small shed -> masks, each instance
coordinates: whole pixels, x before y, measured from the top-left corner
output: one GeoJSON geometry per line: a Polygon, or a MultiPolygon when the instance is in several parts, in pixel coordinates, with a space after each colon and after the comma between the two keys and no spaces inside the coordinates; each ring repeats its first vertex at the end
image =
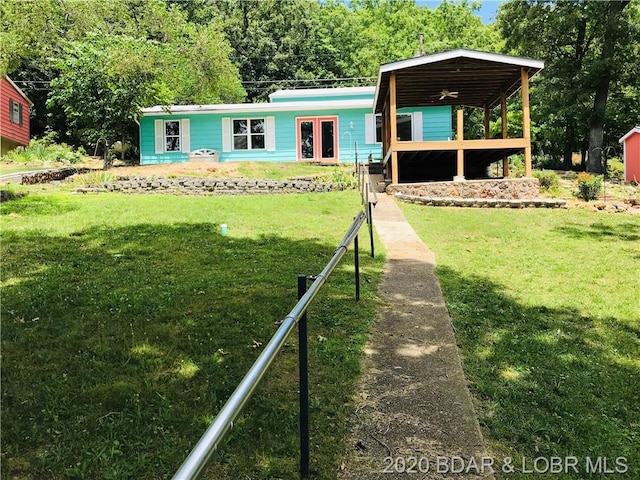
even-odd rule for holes
{"type": "Polygon", "coordinates": [[[4,155],[7,152],[19,146],[28,146],[30,138],[30,109],[33,104],[16,84],[7,76],[0,79],[0,155],[4,155]]]}
{"type": "Polygon", "coordinates": [[[618,141],[623,144],[624,158],[624,175],[625,181],[632,182],[636,182],[640,183],[640,125],[631,130],[618,141]]]}

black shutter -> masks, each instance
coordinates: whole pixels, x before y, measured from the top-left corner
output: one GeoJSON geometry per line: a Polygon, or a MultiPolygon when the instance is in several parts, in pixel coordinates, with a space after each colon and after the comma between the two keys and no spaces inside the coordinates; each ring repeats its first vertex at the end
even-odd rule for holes
{"type": "Polygon", "coordinates": [[[11,99],[10,98],[9,105],[9,120],[12,124],[13,122],[13,107],[14,101],[11,99]]]}
{"type": "Polygon", "coordinates": [[[19,125],[22,126],[23,124],[23,106],[20,102],[18,105],[19,107],[19,125]]]}

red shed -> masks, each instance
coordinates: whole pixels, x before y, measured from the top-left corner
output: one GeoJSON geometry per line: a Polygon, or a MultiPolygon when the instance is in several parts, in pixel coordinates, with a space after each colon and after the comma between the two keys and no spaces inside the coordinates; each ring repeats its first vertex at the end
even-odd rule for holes
{"type": "Polygon", "coordinates": [[[631,130],[618,141],[623,144],[624,154],[624,161],[625,181],[632,182],[640,182],[640,127],[636,127],[631,130]]]}
{"type": "Polygon", "coordinates": [[[28,146],[30,138],[30,108],[33,104],[8,76],[0,79],[0,155],[2,155],[18,146],[28,146]]]}

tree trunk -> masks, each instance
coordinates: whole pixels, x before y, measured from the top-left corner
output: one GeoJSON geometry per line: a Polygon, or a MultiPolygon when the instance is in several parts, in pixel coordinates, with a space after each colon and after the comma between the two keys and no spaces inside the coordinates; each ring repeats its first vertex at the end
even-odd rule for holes
{"type": "Polygon", "coordinates": [[[618,40],[618,24],[620,15],[630,0],[608,2],[608,11],[600,60],[600,72],[595,89],[595,96],[590,125],[587,171],[599,174],[603,172],[603,147],[604,125],[608,93],[612,76],[613,62],[618,40]]]}

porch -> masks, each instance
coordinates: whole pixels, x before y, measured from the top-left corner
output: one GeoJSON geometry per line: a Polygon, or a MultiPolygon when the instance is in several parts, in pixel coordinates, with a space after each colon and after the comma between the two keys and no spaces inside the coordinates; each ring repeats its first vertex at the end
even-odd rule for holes
{"type": "Polygon", "coordinates": [[[487,178],[487,167],[496,161],[502,161],[502,176],[508,176],[508,156],[524,152],[525,176],[531,177],[531,160],[529,86],[529,79],[544,67],[544,62],[524,58],[466,50],[456,50],[434,55],[424,56],[384,65],[380,68],[373,110],[382,116],[383,162],[386,180],[394,184],[412,182],[447,180],[463,181],[468,178],[487,178]],[[456,127],[451,139],[438,141],[400,141],[397,132],[397,110],[404,107],[435,106],[440,105],[479,108],[483,110],[483,138],[465,138],[465,114],[461,107],[456,112],[456,127]],[[507,100],[519,90],[521,94],[522,114],[521,137],[510,137],[507,119],[507,100]],[[491,111],[500,107],[501,130],[499,138],[491,138],[490,129],[491,111]]]}

